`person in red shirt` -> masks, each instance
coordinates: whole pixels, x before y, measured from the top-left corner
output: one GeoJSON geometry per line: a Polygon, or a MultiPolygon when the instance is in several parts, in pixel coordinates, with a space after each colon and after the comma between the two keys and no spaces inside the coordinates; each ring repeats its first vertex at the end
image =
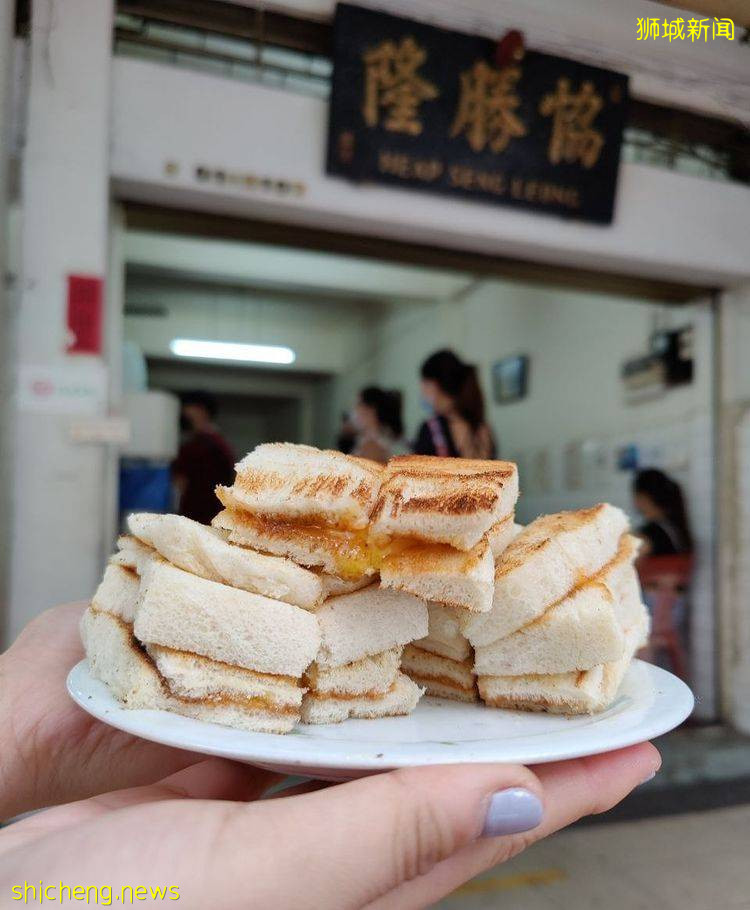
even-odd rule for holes
{"type": "Polygon", "coordinates": [[[189,431],[189,435],[182,444],[172,466],[172,477],[180,495],[178,513],[203,524],[208,524],[222,507],[214,493],[217,484],[232,485],[234,477],[235,452],[214,423],[217,411],[216,398],[208,392],[194,391],[182,396],[180,426],[189,431]]]}

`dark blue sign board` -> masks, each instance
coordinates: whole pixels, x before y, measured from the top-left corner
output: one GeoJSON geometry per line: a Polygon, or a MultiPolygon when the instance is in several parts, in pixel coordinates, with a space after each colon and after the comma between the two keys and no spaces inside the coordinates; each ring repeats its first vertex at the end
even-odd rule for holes
{"type": "Polygon", "coordinates": [[[495,42],[346,4],[337,5],[334,33],[334,71],[330,113],[327,172],[357,181],[369,181],[461,196],[602,224],[611,224],[628,96],[628,76],[558,57],[527,51],[521,60],[500,68],[495,63],[495,42]]]}

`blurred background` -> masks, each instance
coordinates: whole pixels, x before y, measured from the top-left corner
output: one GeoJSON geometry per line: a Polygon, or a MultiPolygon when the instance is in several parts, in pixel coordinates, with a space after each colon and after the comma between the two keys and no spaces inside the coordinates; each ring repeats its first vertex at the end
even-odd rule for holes
{"type": "MultiPolygon", "coordinates": [[[[351,120],[367,115],[347,67],[359,36],[335,25],[330,0],[255,3],[202,0],[0,0],[0,390],[0,626],[6,646],[34,615],[56,602],[89,597],[128,510],[147,508],[211,519],[210,490],[242,455],[260,442],[283,440],[336,448],[379,459],[411,450],[510,459],[519,464],[522,492],[517,520],[606,500],[627,509],[646,544],[641,574],[656,628],[649,656],[689,679],[698,699],[690,726],[665,739],[665,773],[622,807],[622,818],[712,808],[723,832],[738,832],[750,817],[722,807],[750,800],[750,232],[750,11],[744,0],[693,0],[680,5],[636,0],[463,0],[388,0],[363,4],[371,9],[483,38],[499,71],[533,64],[553,80],[567,60],[630,77],[610,92],[600,116],[608,169],[587,176],[580,146],[597,126],[597,110],[572,109],[563,177],[580,188],[585,204],[569,218],[543,211],[544,181],[523,156],[473,159],[457,132],[436,150],[414,60],[395,56],[379,78],[379,110],[388,111],[389,89],[400,88],[401,114],[425,129],[417,157],[403,157],[408,139],[351,120]],[[464,192],[425,191],[425,168],[436,163],[464,192]],[[667,22],[705,21],[705,36],[667,36],[667,22]],[[613,192],[610,217],[593,212],[613,192]]],[[[636,885],[637,871],[596,873],[590,894],[573,890],[575,864],[592,850],[585,831],[541,863],[530,854],[515,871],[468,886],[456,905],[597,906],[605,893],[613,906],[710,906],[708,892],[636,885]]],[[[429,43],[459,39],[429,33],[424,77],[449,79],[451,55],[430,58],[429,43]]],[[[507,131],[515,106],[488,109],[474,127],[507,131]]],[[[739,856],[717,843],[727,889],[741,874],[739,856]]],[[[613,851],[634,851],[632,827],[612,825],[613,851]]],[[[516,85],[520,117],[540,100],[521,79],[516,85]]],[[[722,906],[748,906],[738,886],[722,906]]],[[[389,18],[385,33],[411,34],[389,18]]],[[[667,827],[652,836],[668,852],[667,827]]],[[[695,855],[706,832],[696,821],[695,855]]]]}

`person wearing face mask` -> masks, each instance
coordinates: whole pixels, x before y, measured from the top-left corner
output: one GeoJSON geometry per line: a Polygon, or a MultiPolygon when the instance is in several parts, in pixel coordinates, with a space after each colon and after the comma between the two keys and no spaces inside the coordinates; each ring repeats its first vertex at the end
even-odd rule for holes
{"type": "Polygon", "coordinates": [[[403,427],[401,415],[401,394],[397,390],[389,391],[373,386],[361,390],[351,418],[357,433],[357,442],[351,454],[384,463],[392,456],[405,453],[407,449],[403,441],[403,427]]]}
{"type": "Polygon", "coordinates": [[[484,399],[478,381],[475,366],[463,362],[452,350],[444,349],[434,353],[423,362],[421,369],[421,390],[423,402],[431,415],[421,426],[413,448],[416,454],[483,459],[496,458],[497,451],[492,432],[485,420],[484,399]]]}
{"type": "Polygon", "coordinates": [[[180,495],[178,513],[203,524],[208,524],[222,507],[214,493],[216,485],[232,485],[234,478],[235,453],[214,422],[217,411],[216,398],[208,392],[196,391],[187,393],[181,397],[180,427],[187,434],[172,465],[172,479],[180,495]]]}

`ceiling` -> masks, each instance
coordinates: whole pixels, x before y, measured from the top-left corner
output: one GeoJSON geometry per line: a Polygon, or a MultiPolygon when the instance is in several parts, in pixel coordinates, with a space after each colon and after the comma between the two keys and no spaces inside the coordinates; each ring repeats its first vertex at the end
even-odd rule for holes
{"type": "Polygon", "coordinates": [[[430,303],[460,297],[475,281],[474,275],[423,267],[389,263],[339,254],[240,242],[190,237],[129,229],[125,234],[124,253],[129,278],[140,276],[191,279],[197,282],[249,287],[312,300],[355,300],[359,302],[430,303]]]}

